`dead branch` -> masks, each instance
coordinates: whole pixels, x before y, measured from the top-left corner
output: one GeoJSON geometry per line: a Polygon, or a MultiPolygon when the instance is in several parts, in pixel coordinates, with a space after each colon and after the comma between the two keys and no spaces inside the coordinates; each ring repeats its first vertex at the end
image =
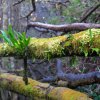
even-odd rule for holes
{"type": "Polygon", "coordinates": [[[33,27],[33,28],[36,27],[47,29],[55,31],[60,31],[65,32],[78,30],[79,31],[93,28],[100,28],[100,24],[86,23],[74,23],[70,24],[58,25],[47,24],[38,22],[31,22],[28,24],[28,28],[33,27]]]}

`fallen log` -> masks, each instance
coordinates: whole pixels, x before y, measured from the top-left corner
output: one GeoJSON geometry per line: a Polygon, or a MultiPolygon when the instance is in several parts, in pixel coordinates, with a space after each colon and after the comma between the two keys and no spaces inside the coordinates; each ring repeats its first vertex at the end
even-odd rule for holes
{"type": "Polygon", "coordinates": [[[46,24],[48,23],[44,24],[46,23],[35,22],[31,22],[28,24],[28,28],[32,27],[35,28],[35,27],[47,29],[55,31],[67,32],[72,31],[76,31],[74,30],[80,31],[93,28],[100,28],[100,24],[86,23],[76,23],[68,24],[58,25],[46,24]]]}
{"type": "MultiPolygon", "coordinates": [[[[39,58],[49,59],[57,57],[70,56],[76,55],[79,56],[99,56],[100,54],[100,29],[92,29],[90,30],[91,29],[87,30],[74,34],[70,35],[69,33],[69,35],[59,36],[51,38],[32,38],[31,37],[30,42],[27,49],[29,49],[26,51],[28,51],[27,53],[28,57],[39,58]]],[[[6,43],[0,43],[0,56],[20,56],[19,52],[14,49],[6,43]]]]}
{"type": "Polygon", "coordinates": [[[62,87],[56,87],[52,86],[49,84],[43,83],[33,80],[29,78],[27,79],[29,80],[28,83],[29,81],[28,85],[25,85],[24,81],[23,81],[22,77],[14,75],[7,73],[1,73],[0,76],[0,87],[4,89],[9,90],[16,93],[22,94],[22,95],[30,97],[34,99],[35,100],[41,100],[39,99],[44,100],[93,100],[91,99],[85,94],[71,89],[62,87]]]}

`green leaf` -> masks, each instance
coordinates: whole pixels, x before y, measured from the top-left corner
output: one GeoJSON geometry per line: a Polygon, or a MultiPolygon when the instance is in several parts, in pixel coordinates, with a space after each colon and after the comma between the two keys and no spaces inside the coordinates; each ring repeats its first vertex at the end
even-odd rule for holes
{"type": "Polygon", "coordinates": [[[98,55],[100,51],[100,49],[99,48],[92,48],[92,51],[95,51],[98,55]]]}
{"type": "Polygon", "coordinates": [[[8,34],[11,41],[14,46],[16,46],[16,44],[18,44],[15,34],[15,33],[10,25],[8,28],[8,34]]]}
{"type": "Polygon", "coordinates": [[[72,44],[68,41],[63,45],[66,46],[70,46],[72,44]]]}
{"type": "Polygon", "coordinates": [[[10,45],[12,45],[12,44],[11,40],[10,40],[5,32],[6,31],[3,31],[1,30],[2,35],[1,36],[4,40],[4,41],[10,45]]]}
{"type": "Polygon", "coordinates": [[[88,56],[88,52],[84,50],[85,51],[83,51],[86,58],[88,56]]]}
{"type": "Polygon", "coordinates": [[[13,30],[11,25],[9,25],[8,28],[8,30],[4,31],[1,30],[2,35],[1,33],[0,37],[4,39],[5,43],[6,42],[15,49],[17,49],[15,50],[22,54],[24,54],[26,51],[26,49],[29,43],[30,39],[30,37],[28,38],[26,38],[26,33],[25,32],[19,33],[21,32],[15,32],[17,31],[13,30]]]}

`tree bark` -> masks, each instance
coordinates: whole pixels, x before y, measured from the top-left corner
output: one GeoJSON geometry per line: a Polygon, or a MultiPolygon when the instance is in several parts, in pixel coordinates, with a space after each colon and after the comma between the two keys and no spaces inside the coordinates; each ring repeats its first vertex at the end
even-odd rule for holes
{"type": "Polygon", "coordinates": [[[28,28],[33,27],[33,28],[36,27],[47,29],[51,30],[56,31],[66,32],[73,31],[77,30],[80,31],[92,28],[100,28],[100,24],[86,23],[74,23],[70,24],[58,25],[47,24],[38,22],[31,22],[28,24],[28,28]]]}
{"type": "Polygon", "coordinates": [[[45,83],[43,83],[30,79],[30,78],[28,79],[29,81],[28,85],[25,85],[24,80],[23,82],[22,77],[6,73],[2,73],[4,74],[0,74],[0,87],[4,89],[12,91],[16,93],[23,94],[21,95],[27,96],[33,98],[35,99],[33,100],[40,100],[38,99],[45,100],[93,100],[91,99],[85,94],[71,89],[62,87],[54,87],[49,84],[45,83]]]}

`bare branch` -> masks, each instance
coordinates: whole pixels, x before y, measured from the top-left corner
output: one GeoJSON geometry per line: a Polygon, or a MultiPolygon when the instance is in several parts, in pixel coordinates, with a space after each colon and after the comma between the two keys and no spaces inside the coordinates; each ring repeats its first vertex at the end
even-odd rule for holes
{"type": "Polygon", "coordinates": [[[100,24],[86,23],[74,23],[70,24],[58,25],[47,24],[38,22],[31,22],[28,24],[28,28],[33,27],[33,28],[36,27],[47,29],[55,31],[59,31],[66,32],[71,31],[80,30],[78,31],[85,30],[91,28],[100,28],[100,24]]]}
{"type": "Polygon", "coordinates": [[[22,0],[20,1],[19,1],[13,4],[13,6],[15,6],[23,2],[24,1],[26,0],[22,0]]]}

